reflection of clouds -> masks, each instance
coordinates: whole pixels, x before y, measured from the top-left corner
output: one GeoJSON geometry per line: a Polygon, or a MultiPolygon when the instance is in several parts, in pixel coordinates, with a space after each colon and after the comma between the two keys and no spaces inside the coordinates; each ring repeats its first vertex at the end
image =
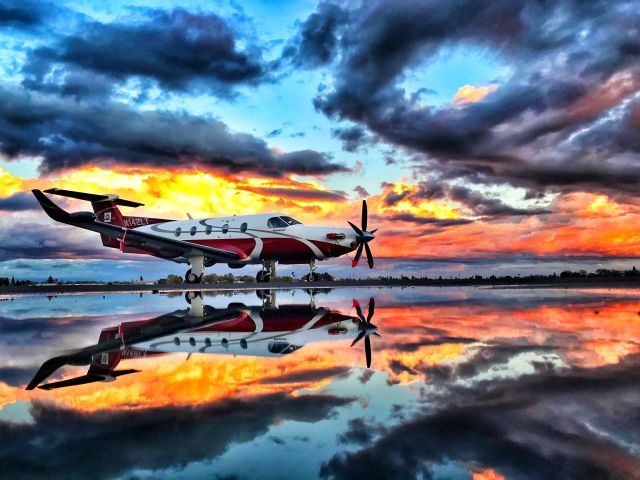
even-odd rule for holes
{"type": "Polygon", "coordinates": [[[247,442],[267,432],[272,424],[285,420],[304,422],[318,422],[328,417],[335,408],[348,404],[351,400],[325,395],[303,395],[291,397],[281,393],[240,400],[227,400],[213,404],[183,407],[170,406],[140,410],[107,411],[91,415],[59,407],[49,402],[35,402],[32,407],[33,424],[12,424],[0,421],[0,462],[3,466],[3,474],[11,478],[68,478],[113,478],[132,468],[151,469],[179,468],[191,462],[219,456],[233,444],[247,442]]]}
{"type": "Polygon", "coordinates": [[[430,478],[431,467],[447,462],[488,466],[510,479],[638,479],[640,460],[629,446],[640,444],[640,424],[629,422],[629,411],[640,407],[640,395],[636,388],[640,378],[640,358],[634,357],[618,365],[590,368],[575,368],[565,373],[546,372],[517,379],[494,380],[480,383],[470,388],[454,388],[438,400],[430,399],[430,410],[391,429],[378,440],[356,452],[338,454],[323,465],[321,472],[324,478],[363,478],[367,471],[375,471],[378,478],[395,478],[398,471],[408,478],[417,477],[430,478]]]}

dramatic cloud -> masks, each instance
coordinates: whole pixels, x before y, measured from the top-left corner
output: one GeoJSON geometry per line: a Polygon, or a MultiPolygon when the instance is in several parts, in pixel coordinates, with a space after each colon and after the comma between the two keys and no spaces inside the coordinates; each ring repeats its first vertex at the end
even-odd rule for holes
{"type": "Polygon", "coordinates": [[[212,14],[194,14],[179,8],[172,11],[147,11],[143,22],[104,24],[95,21],[82,25],[76,32],[60,39],[57,43],[38,48],[31,53],[25,69],[27,77],[24,83],[29,88],[58,91],[79,96],[109,93],[109,82],[124,82],[131,77],[155,81],[164,89],[173,90],[203,89],[227,95],[232,85],[243,83],[256,83],[265,79],[269,68],[262,62],[260,49],[252,45],[239,50],[239,37],[222,18],[212,14]]]}
{"type": "Polygon", "coordinates": [[[349,152],[354,152],[373,141],[371,137],[367,135],[364,128],[356,125],[356,126],[332,129],[332,137],[339,139],[343,142],[343,149],[349,152]]]}
{"type": "MultiPolygon", "coordinates": [[[[392,206],[401,201],[407,200],[413,203],[418,203],[423,200],[449,200],[457,202],[465,206],[475,215],[492,217],[505,216],[537,215],[551,212],[547,209],[535,208],[529,209],[515,208],[506,204],[499,199],[486,197],[479,192],[460,185],[451,185],[445,182],[437,181],[423,181],[416,185],[398,192],[392,189],[387,188],[383,201],[385,205],[392,206]]],[[[383,184],[384,187],[393,187],[393,184],[383,184]]]]}
{"type": "Polygon", "coordinates": [[[14,478],[44,478],[63,477],[71,479],[80,478],[112,478],[126,473],[133,468],[153,469],[178,468],[191,462],[215,457],[226,451],[231,444],[247,442],[267,432],[269,427],[279,421],[317,422],[323,420],[336,408],[348,404],[351,400],[322,395],[303,395],[292,397],[281,394],[274,394],[247,400],[232,400],[192,407],[166,407],[141,410],[104,411],[99,414],[88,414],[60,408],[51,403],[34,403],[32,407],[33,424],[16,424],[0,421],[0,459],[5,473],[14,478]],[[135,451],[135,455],[124,454],[135,451]]]}
{"type": "Polygon", "coordinates": [[[256,172],[263,175],[276,177],[288,174],[324,175],[347,170],[344,166],[313,150],[277,153],[270,149],[264,141],[249,134],[234,133],[221,121],[187,114],[162,111],[139,111],[118,102],[102,101],[96,103],[70,100],[49,95],[30,94],[14,89],[0,88],[0,102],[5,106],[0,114],[0,151],[11,158],[23,155],[40,156],[44,159],[40,169],[44,172],[80,167],[86,164],[121,164],[165,167],[204,168],[234,172],[256,172]]]}
{"type": "Polygon", "coordinates": [[[313,14],[301,25],[299,35],[287,47],[283,53],[283,58],[289,58],[294,65],[302,67],[312,67],[325,64],[331,61],[334,57],[337,45],[337,31],[339,27],[349,20],[347,11],[337,5],[325,2],[319,4],[317,12],[313,14]]]}
{"type": "Polygon", "coordinates": [[[266,196],[276,196],[282,198],[286,198],[294,200],[313,200],[335,202],[341,202],[346,200],[346,194],[340,191],[291,188],[263,187],[255,187],[245,186],[240,189],[266,196]]]}
{"type": "Polygon", "coordinates": [[[35,1],[29,0],[6,0],[0,7],[0,26],[19,28],[32,28],[41,24],[46,17],[52,12],[53,8],[48,2],[35,1]]]}
{"type": "MultiPolygon", "coordinates": [[[[37,223],[19,221],[12,223],[11,228],[4,228],[0,230],[0,261],[28,258],[36,259],[69,258],[115,258],[115,250],[103,248],[99,237],[89,232],[74,230],[72,235],[69,227],[54,224],[48,225],[37,223]]],[[[2,203],[0,199],[0,210],[2,210],[2,203]]]]}
{"type": "Polygon", "coordinates": [[[29,193],[18,193],[6,198],[0,198],[0,211],[18,211],[38,209],[41,208],[33,195],[29,193]]]}
{"type": "MultiPolygon", "coordinates": [[[[543,372],[528,378],[483,383],[472,389],[451,389],[437,403],[433,397],[429,403],[436,403],[435,411],[418,416],[388,431],[380,439],[356,452],[338,454],[322,466],[321,475],[325,478],[360,478],[375,470],[377,478],[396,478],[399,471],[409,477],[432,478],[432,467],[445,463],[471,464],[494,468],[507,478],[516,480],[533,479],[547,480],[570,478],[615,479],[634,478],[640,466],[640,461],[621,445],[626,437],[632,444],[640,438],[640,430],[630,426],[626,409],[640,402],[635,386],[638,380],[637,359],[630,358],[619,365],[594,369],[577,369],[561,374],[543,372]],[[570,416],[563,404],[572,406],[570,416]]],[[[348,432],[368,432],[369,425],[357,425],[348,432]]]]}
{"type": "MultiPolygon", "coordinates": [[[[640,83],[637,65],[640,49],[637,38],[640,16],[635,2],[594,0],[589,2],[555,1],[544,7],[524,0],[509,2],[436,1],[406,1],[402,6],[382,1],[366,2],[348,13],[352,21],[341,27],[332,87],[320,89],[315,101],[316,108],[331,117],[358,123],[388,142],[427,155],[431,166],[450,178],[466,178],[476,182],[504,183],[553,190],[639,191],[637,180],[640,175],[637,123],[632,120],[640,83]],[[464,103],[456,102],[436,108],[416,103],[400,84],[407,75],[453,44],[465,48],[489,49],[512,68],[512,74],[490,87],[469,88],[464,103]]],[[[326,15],[327,7],[323,5],[309,20],[326,15]]]]}

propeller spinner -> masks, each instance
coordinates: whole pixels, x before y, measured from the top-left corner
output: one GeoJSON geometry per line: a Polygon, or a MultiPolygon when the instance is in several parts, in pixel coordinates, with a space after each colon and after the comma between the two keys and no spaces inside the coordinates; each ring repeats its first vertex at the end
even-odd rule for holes
{"type": "Polygon", "coordinates": [[[371,323],[371,320],[374,314],[375,304],[373,298],[370,298],[366,320],[363,314],[362,310],[358,301],[354,299],[353,304],[356,310],[359,319],[358,326],[359,333],[351,345],[352,347],[360,340],[364,337],[365,347],[365,351],[367,368],[370,368],[371,364],[371,350],[370,335],[381,336],[377,333],[378,327],[371,323]]]}
{"type": "Polygon", "coordinates": [[[359,244],[353,261],[352,262],[352,267],[358,266],[357,265],[364,249],[366,253],[369,268],[373,268],[374,262],[372,254],[368,243],[375,238],[374,233],[379,229],[375,229],[371,231],[367,231],[367,223],[368,212],[366,200],[363,200],[362,207],[361,227],[358,227],[349,221],[348,223],[353,228],[356,233],[356,242],[359,244]]]}

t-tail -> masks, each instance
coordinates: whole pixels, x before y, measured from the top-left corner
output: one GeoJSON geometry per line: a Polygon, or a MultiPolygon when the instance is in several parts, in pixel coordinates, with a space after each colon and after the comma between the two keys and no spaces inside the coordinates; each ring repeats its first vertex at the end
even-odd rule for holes
{"type": "MultiPolygon", "coordinates": [[[[145,205],[138,202],[123,199],[114,194],[95,194],[55,188],[45,190],[46,193],[83,200],[91,202],[95,214],[98,221],[129,229],[151,224],[168,222],[164,219],[123,215],[118,206],[133,207],[133,208],[145,205]]],[[[113,237],[107,235],[101,234],[102,243],[105,246],[113,248],[120,248],[121,246],[119,241],[113,237]]]]}

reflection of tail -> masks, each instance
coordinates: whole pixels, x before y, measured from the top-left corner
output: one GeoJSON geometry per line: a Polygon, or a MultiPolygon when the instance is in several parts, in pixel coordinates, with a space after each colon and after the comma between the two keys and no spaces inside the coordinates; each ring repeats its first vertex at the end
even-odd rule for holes
{"type": "Polygon", "coordinates": [[[46,390],[50,390],[59,388],[79,385],[97,382],[102,382],[111,381],[120,376],[139,372],[139,370],[131,369],[127,369],[125,370],[118,370],[111,372],[107,375],[99,374],[93,374],[89,373],[83,376],[61,381],[48,383],[40,386],[38,388],[46,390]]]}

